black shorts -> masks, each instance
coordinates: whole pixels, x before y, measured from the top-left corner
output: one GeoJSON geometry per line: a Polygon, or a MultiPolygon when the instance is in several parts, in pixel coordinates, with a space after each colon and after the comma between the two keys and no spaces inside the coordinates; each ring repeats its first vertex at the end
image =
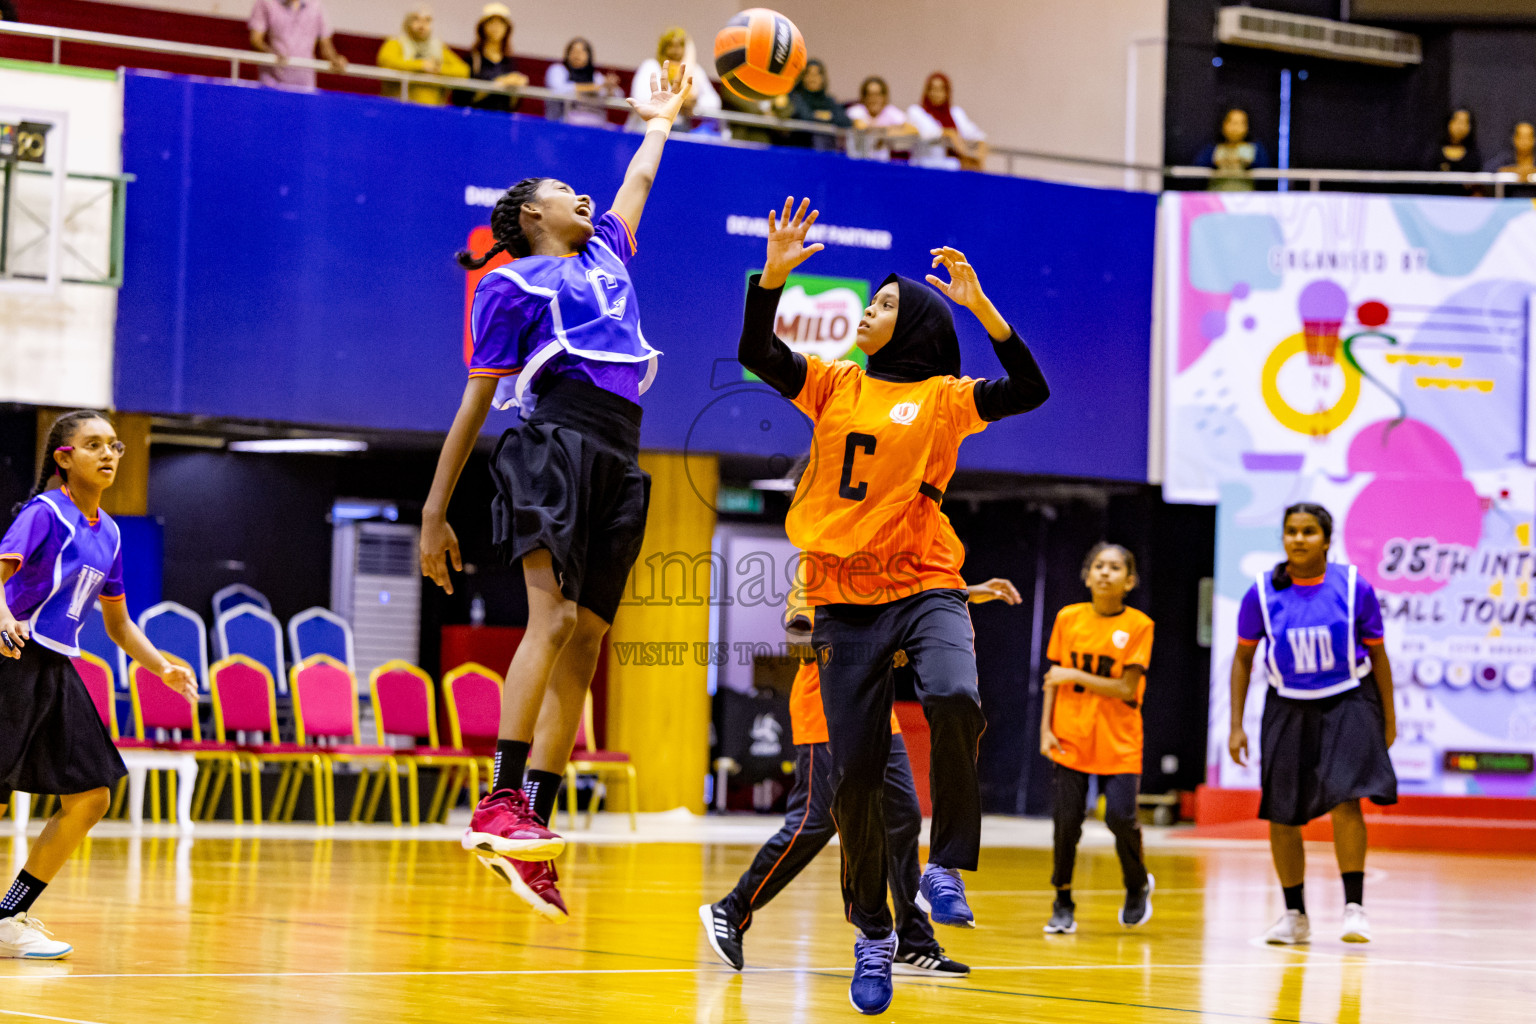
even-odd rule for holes
{"type": "Polygon", "coordinates": [[[549,550],[562,594],[611,624],[625,591],[629,573],[641,550],[649,503],[650,477],[638,464],[640,406],[584,381],[559,378],[539,397],[531,418],[502,435],[489,465],[498,491],[492,507],[494,542],[506,563],[517,564],[532,551],[549,550]]]}
{"type": "Polygon", "coordinates": [[[1259,818],[1297,827],[1325,814],[1342,803],[1366,797],[1380,806],[1397,803],[1397,781],[1385,741],[1383,712],[1371,678],[1361,685],[1331,697],[1316,699],[1287,699],[1272,689],[1266,693],[1260,740],[1262,791],[1259,818]]]}
{"type": "Polygon", "coordinates": [[[111,785],[128,773],[82,679],[68,657],[49,650],[33,639],[26,643],[19,659],[0,658],[0,803],[8,803],[12,791],[39,794],[72,795],[111,785]]]}

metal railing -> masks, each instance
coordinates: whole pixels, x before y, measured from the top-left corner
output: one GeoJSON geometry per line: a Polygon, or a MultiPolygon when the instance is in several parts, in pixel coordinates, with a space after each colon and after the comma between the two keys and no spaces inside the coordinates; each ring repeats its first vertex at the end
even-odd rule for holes
{"type": "Polygon", "coordinates": [[[1279,169],[1257,168],[1244,173],[1220,172],[1208,167],[1188,166],[1166,167],[1166,176],[1173,179],[1207,179],[1240,180],[1306,183],[1309,191],[1320,191],[1323,183],[1354,184],[1467,186],[1492,186],[1495,198],[1503,198],[1506,185],[1536,184],[1536,179],[1515,172],[1470,172],[1466,173],[1396,170],[1279,169]]]}
{"type": "MultiPolygon", "coordinates": [[[[421,85],[478,93],[535,99],[629,113],[629,105],[620,98],[579,97],[535,86],[503,87],[494,82],[353,64],[338,72],[329,62],[310,58],[283,58],[255,51],[47,26],[0,22],[0,34],[48,40],[52,43],[52,63],[61,64],[63,43],[79,43],[126,50],[198,58],[228,65],[228,78],[239,81],[242,67],[273,68],[283,66],[309,69],[325,74],[376,81],[398,87],[400,100],[409,102],[410,87],[421,85]]],[[[1034,173],[1029,175],[1076,183],[1154,192],[1162,191],[1165,179],[1204,179],[1236,176],[1201,167],[1156,165],[991,145],[988,170],[1014,176],[1029,173],[1031,165],[1068,168],[1068,173],[1034,173]]],[[[1465,173],[1315,169],[1255,169],[1247,175],[1255,181],[1303,182],[1315,192],[1325,183],[1463,186],[1489,186],[1502,198],[1505,186],[1527,183],[1522,175],[1503,172],[1465,173]]],[[[899,152],[918,144],[915,136],[889,135],[880,130],[847,129],[816,121],[801,121],[725,109],[697,119],[744,127],[833,137],[841,151],[856,158],[876,149],[899,152]]],[[[726,138],[706,137],[711,142],[755,147],[764,144],[726,138]]]]}

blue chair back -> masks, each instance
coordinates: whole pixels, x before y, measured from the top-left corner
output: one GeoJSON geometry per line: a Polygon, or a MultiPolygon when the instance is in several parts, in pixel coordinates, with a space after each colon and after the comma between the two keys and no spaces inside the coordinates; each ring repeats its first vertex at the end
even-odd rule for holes
{"type": "Polygon", "coordinates": [[[328,655],[355,672],[352,629],[345,620],[328,609],[313,607],[294,616],[289,622],[288,631],[294,663],[298,664],[317,654],[328,655]]]}
{"type": "MultiPolygon", "coordinates": [[[[269,600],[257,590],[243,583],[237,583],[226,586],[215,592],[212,602],[215,624],[224,613],[246,604],[253,604],[270,613],[271,607],[269,600]]],[[[231,652],[224,652],[225,656],[231,652]]]]}
{"type": "Polygon", "coordinates": [[[215,622],[216,647],[222,659],[233,655],[243,655],[263,666],[271,673],[280,694],[288,693],[288,682],[284,656],[281,624],[270,612],[254,604],[243,604],[223,612],[215,622]]]}
{"type": "Polygon", "coordinates": [[[208,692],[208,649],[206,624],[199,614],[175,602],[165,601],[153,606],[142,613],[139,619],[139,627],[157,649],[178,656],[192,668],[197,677],[200,690],[208,692]]]}

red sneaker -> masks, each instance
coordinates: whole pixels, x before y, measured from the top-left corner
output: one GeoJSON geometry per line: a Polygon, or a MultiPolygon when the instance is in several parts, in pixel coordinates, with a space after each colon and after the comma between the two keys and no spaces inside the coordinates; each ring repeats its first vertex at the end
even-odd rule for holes
{"type": "Polygon", "coordinates": [[[567,908],[556,886],[558,876],[553,863],[548,861],[534,862],[515,860],[505,856],[480,854],[478,860],[507,881],[515,894],[542,916],[551,920],[559,920],[568,916],[567,908]]]}
{"type": "Polygon", "coordinates": [[[544,861],[555,859],[564,849],[564,840],[539,822],[533,813],[523,792],[516,790],[487,795],[477,807],[462,841],[462,848],[488,854],[502,854],[519,860],[544,861]]]}

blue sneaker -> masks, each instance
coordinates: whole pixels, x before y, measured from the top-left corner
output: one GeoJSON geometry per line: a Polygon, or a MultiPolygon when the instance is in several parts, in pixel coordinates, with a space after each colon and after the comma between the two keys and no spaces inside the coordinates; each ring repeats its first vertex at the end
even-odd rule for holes
{"type": "Polygon", "coordinates": [[[934,923],[967,928],[975,928],[974,916],[966,901],[964,884],[960,877],[958,869],[947,869],[931,864],[924,869],[915,903],[920,909],[929,915],[934,923]]]}
{"type": "Polygon", "coordinates": [[[893,998],[892,968],[897,946],[897,938],[894,932],[881,939],[867,939],[861,933],[855,944],[855,969],[849,992],[850,1002],[857,1011],[866,1015],[877,1015],[886,1011],[893,998]]]}

